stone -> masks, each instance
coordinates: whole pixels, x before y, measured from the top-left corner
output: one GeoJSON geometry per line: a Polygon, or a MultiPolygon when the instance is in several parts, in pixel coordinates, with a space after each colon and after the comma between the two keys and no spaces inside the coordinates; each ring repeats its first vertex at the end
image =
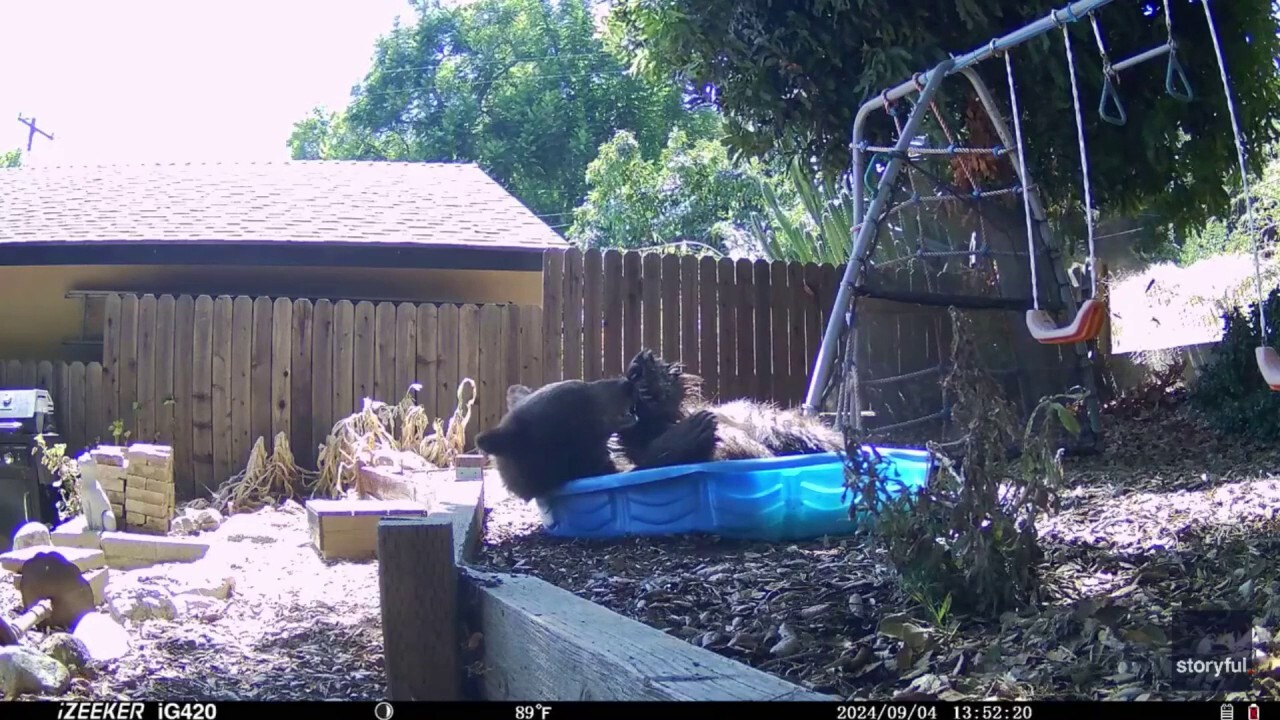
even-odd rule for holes
{"type": "Polygon", "coordinates": [[[141,623],[151,620],[160,620],[173,621],[177,616],[177,609],[170,594],[157,587],[129,587],[112,594],[107,604],[112,617],[118,622],[130,621],[134,623],[141,623]]]}
{"type": "Polygon", "coordinates": [[[111,502],[102,486],[96,478],[80,473],[77,478],[76,486],[82,510],[87,522],[87,529],[93,531],[113,531],[117,529],[116,517],[111,507],[111,502]]]}
{"type": "Polygon", "coordinates": [[[205,622],[213,622],[222,617],[226,608],[226,603],[216,598],[198,595],[180,595],[173,598],[174,603],[180,617],[195,619],[205,622]]]}
{"type": "Polygon", "coordinates": [[[53,545],[50,531],[44,524],[37,522],[28,522],[19,528],[12,539],[12,550],[20,550],[35,546],[43,546],[53,545]]]}
{"type": "Polygon", "coordinates": [[[51,657],[25,646],[0,646],[0,687],[6,699],[12,699],[22,694],[51,695],[58,695],[65,691],[70,681],[70,673],[64,665],[51,657]]]}
{"type": "Polygon", "coordinates": [[[91,658],[97,661],[104,661],[116,659],[127,653],[130,647],[130,638],[124,627],[109,615],[96,611],[92,611],[83,616],[76,625],[75,637],[82,642],[91,658]]]}
{"type": "Polygon", "coordinates": [[[206,508],[197,511],[193,518],[200,530],[214,530],[221,526],[224,517],[216,510],[212,508],[206,508]]]}
{"type": "Polygon", "coordinates": [[[171,564],[161,565],[139,571],[136,576],[137,581],[145,586],[162,588],[170,595],[174,597],[199,596],[225,600],[232,594],[236,585],[236,578],[229,566],[217,561],[208,561],[194,564],[171,564]]]}
{"type": "Polygon", "coordinates": [[[63,632],[56,632],[46,637],[40,644],[40,650],[72,671],[85,668],[92,658],[85,643],[76,636],[63,632]]]}
{"type": "Polygon", "coordinates": [[[189,515],[183,515],[173,519],[170,526],[170,533],[176,535],[184,536],[197,534],[200,529],[195,519],[189,515]]]}

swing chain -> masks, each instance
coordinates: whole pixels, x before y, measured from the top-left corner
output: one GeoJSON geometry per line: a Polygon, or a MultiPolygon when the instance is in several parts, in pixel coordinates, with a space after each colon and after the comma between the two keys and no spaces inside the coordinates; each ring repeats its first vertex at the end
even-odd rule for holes
{"type": "Polygon", "coordinates": [[[1184,102],[1192,101],[1194,94],[1177,54],[1177,44],[1175,39],[1170,5],[1169,0],[1163,0],[1163,8],[1165,17],[1167,32],[1168,60],[1166,72],[1166,92],[1175,99],[1184,102]],[[1181,81],[1182,90],[1176,89],[1176,79],[1181,81]]]}
{"type": "Polygon", "coordinates": [[[1104,81],[1098,110],[1101,118],[1111,124],[1121,126],[1127,122],[1127,115],[1120,100],[1117,88],[1120,83],[1120,78],[1109,57],[1098,21],[1095,12],[1091,11],[1088,15],[1098,48],[1103,67],[1104,81]],[[1108,100],[1111,104],[1115,114],[1108,110],[1108,100]]]}
{"type": "Polygon", "coordinates": [[[1095,238],[1092,200],[1088,158],[1083,126],[1083,116],[1080,100],[1073,50],[1068,26],[1062,25],[1064,44],[1070,78],[1083,182],[1083,198],[1087,237],[1089,251],[1088,266],[1091,289],[1091,298],[1097,298],[1097,276],[1095,238]]]}

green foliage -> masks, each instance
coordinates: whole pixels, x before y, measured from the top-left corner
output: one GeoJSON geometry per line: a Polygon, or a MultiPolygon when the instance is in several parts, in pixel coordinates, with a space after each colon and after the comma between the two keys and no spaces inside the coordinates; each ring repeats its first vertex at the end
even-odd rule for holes
{"type": "Polygon", "coordinates": [[[132,431],[127,430],[122,419],[114,419],[109,426],[109,432],[112,434],[114,445],[121,445],[126,443],[132,431]]]}
{"type": "Polygon", "coordinates": [[[21,150],[16,149],[11,151],[0,153],[0,168],[13,168],[20,167],[22,163],[22,155],[21,150]]]}
{"type": "MultiPolygon", "coordinates": [[[[1178,260],[1181,265],[1190,265],[1202,259],[1226,253],[1252,253],[1252,239],[1248,231],[1243,190],[1237,192],[1230,207],[1231,212],[1217,214],[1202,227],[1188,234],[1180,249],[1178,260]]],[[[1273,236],[1275,227],[1280,226],[1280,156],[1273,152],[1268,156],[1260,179],[1250,184],[1250,190],[1252,195],[1255,227],[1260,232],[1270,229],[1263,237],[1273,236]]]]}
{"type": "Polygon", "coordinates": [[[58,510],[62,521],[80,515],[81,507],[76,481],[78,477],[78,465],[70,458],[66,457],[66,443],[58,443],[49,447],[43,434],[36,435],[36,447],[32,449],[33,454],[40,454],[42,463],[55,477],[54,485],[60,492],[58,510]]]}
{"type": "Polygon", "coordinates": [[[625,62],[596,33],[591,4],[583,0],[544,2],[537,0],[480,0],[462,5],[418,2],[416,23],[397,27],[378,41],[371,71],[353,93],[351,104],[339,114],[317,110],[297,124],[288,143],[293,158],[475,162],[551,225],[568,225],[569,214],[586,193],[586,169],[600,146],[619,130],[630,130],[646,158],[658,154],[676,120],[685,114],[678,88],[668,81],[650,81],[627,74],[625,62]]]}
{"type": "Polygon", "coordinates": [[[767,206],[767,218],[755,216],[751,231],[771,260],[780,260],[840,265],[847,261],[851,249],[854,205],[852,195],[847,189],[826,178],[816,178],[798,157],[788,164],[786,172],[774,182],[761,182],[761,189],[767,206]]]}
{"type": "MultiPolygon", "coordinates": [[[[1235,307],[1224,314],[1224,333],[1210,364],[1204,368],[1190,388],[1191,404],[1214,428],[1222,433],[1265,441],[1280,439],[1280,394],[1270,390],[1262,377],[1256,362],[1255,351],[1262,343],[1256,303],[1252,303],[1245,314],[1235,307]]],[[[1266,314],[1269,341],[1274,345],[1280,336],[1280,288],[1274,288],[1267,297],[1266,314]]]]}
{"type": "MultiPolygon", "coordinates": [[[[968,51],[1060,7],[1060,0],[943,1],[813,0],[789,3],[754,0],[618,0],[610,19],[610,35],[632,52],[636,67],[652,75],[682,79],[699,99],[722,108],[728,120],[731,150],[750,156],[817,157],[828,175],[847,169],[849,134],[855,111],[866,100],[951,55],[968,51]]],[[[1105,215],[1153,212],[1182,228],[1197,226],[1229,202],[1223,178],[1232,174],[1236,159],[1213,48],[1199,3],[1171,3],[1181,60],[1197,99],[1184,105],[1165,94],[1165,63],[1157,60],[1125,71],[1120,91],[1129,121],[1121,128],[1101,122],[1097,110],[1102,81],[1101,62],[1087,21],[1071,26],[1096,203],[1105,215]]],[[[1081,186],[1071,93],[1061,33],[1053,31],[1014,50],[1014,69],[1023,107],[1028,159],[1055,212],[1077,205],[1081,186]]],[[[1280,53],[1273,3],[1214,3],[1215,15],[1248,147],[1262,149],[1277,138],[1280,90],[1273,59],[1280,53]]],[[[1161,43],[1166,37],[1159,2],[1152,7],[1115,3],[1098,14],[1113,61],[1161,43]]],[[[958,78],[946,84],[941,103],[949,117],[962,118],[973,100],[967,84],[958,78]]],[[[1007,108],[1003,62],[981,63],[976,69],[1007,108]]],[[[880,145],[891,139],[892,124],[876,113],[867,138],[880,145]]]]}
{"type": "Polygon", "coordinates": [[[568,238],[586,247],[639,248],[679,242],[702,244],[722,253],[744,236],[754,214],[764,209],[760,187],[766,176],[759,163],[732,164],[722,140],[722,122],[717,114],[707,111],[695,113],[671,133],[666,146],[656,158],[646,159],[634,134],[624,130],[600,147],[599,156],[587,167],[586,178],[589,189],[585,203],[576,210],[568,238]]]}
{"type": "MultiPolygon", "coordinates": [[[[997,382],[980,369],[971,320],[952,308],[953,338],[951,371],[943,382],[948,397],[953,398],[952,423],[963,435],[946,444],[928,443],[938,470],[919,494],[903,493],[891,498],[885,479],[873,471],[875,463],[855,452],[846,483],[855,497],[851,512],[867,514],[867,525],[912,594],[941,626],[948,611],[959,609],[990,617],[1033,600],[1038,590],[1037,567],[1042,557],[1036,530],[1037,515],[1055,508],[1062,475],[1056,441],[1061,429],[1074,435],[1080,429],[1072,408],[1085,398],[1082,391],[1043,399],[1023,426],[997,382]],[[1006,451],[1017,443],[1023,452],[1016,466],[1006,463],[1006,451]]],[[[857,446],[870,445],[870,438],[858,438],[857,446]]]]}

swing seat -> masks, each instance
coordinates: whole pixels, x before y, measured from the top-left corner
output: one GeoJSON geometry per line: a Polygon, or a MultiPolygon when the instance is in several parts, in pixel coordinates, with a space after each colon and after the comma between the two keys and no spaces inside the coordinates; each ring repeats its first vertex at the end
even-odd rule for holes
{"type": "Polygon", "coordinates": [[[1263,346],[1256,349],[1256,359],[1258,367],[1265,381],[1271,390],[1280,392],[1280,355],[1275,348],[1268,346],[1263,346]]]}
{"type": "MultiPolygon", "coordinates": [[[[1071,323],[1063,327],[1058,327],[1051,315],[1046,311],[1033,309],[1027,311],[1026,322],[1031,335],[1041,344],[1072,344],[1094,339],[1100,331],[1107,312],[1106,304],[1092,298],[1082,304],[1071,323]]],[[[1277,357],[1277,368],[1280,368],[1280,357],[1277,357]]]]}

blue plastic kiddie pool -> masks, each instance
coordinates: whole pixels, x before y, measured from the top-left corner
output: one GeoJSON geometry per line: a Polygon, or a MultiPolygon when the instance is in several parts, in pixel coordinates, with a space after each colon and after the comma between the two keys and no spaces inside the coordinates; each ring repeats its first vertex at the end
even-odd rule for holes
{"type": "MultiPolygon", "coordinates": [[[[849,502],[844,485],[845,467],[838,453],[714,462],[612,474],[573,481],[555,493],[537,501],[547,533],[553,536],[580,538],[616,538],[631,535],[671,535],[702,532],[736,539],[797,540],[852,533],[857,527],[849,516],[849,502]]],[[[882,459],[880,476],[895,482],[886,483],[890,494],[897,495],[904,487],[916,492],[925,485],[932,468],[932,456],[924,449],[876,447],[882,459]]]]}

